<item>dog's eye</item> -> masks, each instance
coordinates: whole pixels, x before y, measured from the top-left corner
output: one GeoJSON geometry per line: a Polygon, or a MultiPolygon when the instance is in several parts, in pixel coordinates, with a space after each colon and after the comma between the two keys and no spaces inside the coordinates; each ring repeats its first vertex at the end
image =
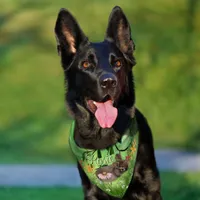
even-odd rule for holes
{"type": "Polygon", "coordinates": [[[118,68],[120,68],[122,66],[122,62],[120,60],[116,60],[118,61],[115,61],[114,66],[118,68]]]}
{"type": "Polygon", "coordinates": [[[89,66],[89,62],[88,61],[84,61],[82,64],[82,65],[84,68],[88,68],[89,66]]]}

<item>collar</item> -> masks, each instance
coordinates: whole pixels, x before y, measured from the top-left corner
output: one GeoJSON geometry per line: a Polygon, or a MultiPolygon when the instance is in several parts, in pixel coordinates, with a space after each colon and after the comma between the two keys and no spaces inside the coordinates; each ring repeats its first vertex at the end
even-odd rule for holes
{"type": "Polygon", "coordinates": [[[132,118],[130,127],[126,131],[124,135],[122,136],[121,141],[105,149],[97,150],[80,148],[75,142],[74,137],[75,121],[72,122],[72,124],[69,139],[70,146],[73,152],[81,166],[84,171],[92,183],[94,184],[106,193],[110,195],[115,197],[122,198],[124,195],[129,185],[132,178],[137,155],[138,145],[138,133],[137,135],[138,130],[137,126],[136,117],[132,118]]]}

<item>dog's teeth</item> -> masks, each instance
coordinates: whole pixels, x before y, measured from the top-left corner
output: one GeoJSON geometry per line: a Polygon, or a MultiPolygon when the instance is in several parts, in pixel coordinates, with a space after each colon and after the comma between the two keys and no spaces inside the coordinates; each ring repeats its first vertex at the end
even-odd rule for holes
{"type": "Polygon", "coordinates": [[[96,105],[96,102],[94,100],[93,103],[94,104],[96,105]]]}

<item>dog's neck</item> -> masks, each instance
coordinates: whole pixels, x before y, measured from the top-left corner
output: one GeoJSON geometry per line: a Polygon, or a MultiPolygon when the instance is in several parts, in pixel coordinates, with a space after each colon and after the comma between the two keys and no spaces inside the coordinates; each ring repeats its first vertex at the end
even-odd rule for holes
{"type": "Polygon", "coordinates": [[[94,116],[87,111],[82,109],[81,107],[81,112],[82,114],[78,116],[75,120],[76,121],[75,134],[74,133],[75,140],[78,146],[83,148],[94,149],[104,149],[114,144],[120,140],[122,136],[130,126],[131,120],[134,117],[135,109],[134,107],[128,110],[124,107],[122,106],[118,108],[118,116],[115,123],[114,123],[113,127],[104,129],[99,126],[98,122],[94,116]]]}

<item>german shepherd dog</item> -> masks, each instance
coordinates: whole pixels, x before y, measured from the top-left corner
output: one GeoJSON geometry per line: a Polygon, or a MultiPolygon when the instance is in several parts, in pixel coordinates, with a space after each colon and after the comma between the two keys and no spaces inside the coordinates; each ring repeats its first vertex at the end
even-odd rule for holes
{"type": "MultiPolygon", "coordinates": [[[[151,131],[146,119],[140,111],[135,106],[134,78],[132,72],[132,68],[136,63],[134,56],[135,45],[131,37],[131,29],[128,21],[124,13],[120,7],[115,6],[110,15],[104,41],[97,43],[90,42],[81,29],[76,20],[68,10],[62,9],[59,11],[55,27],[55,31],[57,42],[57,49],[61,59],[62,66],[64,71],[66,88],[66,103],[75,120],[74,140],[79,147],[87,149],[104,149],[117,143],[129,127],[133,117],[136,117],[139,135],[139,139],[137,156],[132,178],[128,187],[122,199],[127,200],[161,200],[159,172],[156,165],[152,135],[151,131]]],[[[101,190],[96,185],[92,184],[79,163],[77,164],[82,183],[85,200],[114,200],[121,199],[109,195],[101,190]]]]}

